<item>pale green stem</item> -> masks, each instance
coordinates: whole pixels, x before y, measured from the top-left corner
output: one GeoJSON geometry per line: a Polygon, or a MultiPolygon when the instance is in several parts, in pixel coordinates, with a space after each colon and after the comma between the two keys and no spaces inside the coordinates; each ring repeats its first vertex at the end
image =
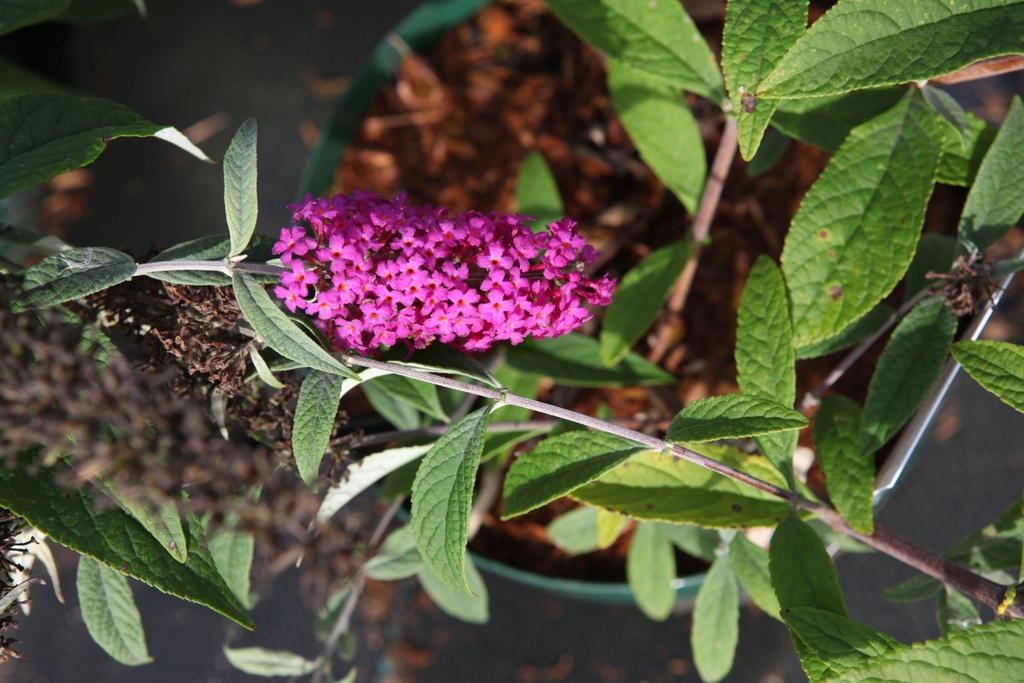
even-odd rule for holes
{"type": "Polygon", "coordinates": [[[209,271],[222,273],[229,277],[232,270],[261,275],[277,275],[288,272],[287,268],[262,263],[228,262],[224,260],[205,261],[201,260],[169,260],[171,261],[154,262],[139,264],[134,275],[148,275],[159,272],[186,271],[209,271]]]}

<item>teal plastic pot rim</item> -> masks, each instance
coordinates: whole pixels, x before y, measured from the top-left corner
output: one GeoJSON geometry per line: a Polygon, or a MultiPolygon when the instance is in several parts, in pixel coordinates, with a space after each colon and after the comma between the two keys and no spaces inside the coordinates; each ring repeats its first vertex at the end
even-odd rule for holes
{"type": "MultiPolygon", "coordinates": [[[[371,57],[354,75],[348,88],[322,129],[320,139],[311,154],[300,181],[298,197],[310,194],[321,196],[331,188],[339,161],[348,142],[356,133],[379,90],[398,72],[405,50],[421,52],[436,43],[447,29],[467,19],[491,0],[433,0],[424,3],[399,24],[377,47],[371,57]]],[[[922,408],[916,413],[877,475],[874,499],[876,508],[880,506],[908,470],[929,427],[959,368],[955,361],[950,361],[922,408]]],[[[559,595],[600,603],[635,604],[631,589],[627,583],[599,583],[545,576],[519,569],[470,553],[475,563],[489,573],[559,595]]],[[[984,311],[975,317],[962,338],[977,339],[1012,276],[1003,282],[984,311]]],[[[673,584],[680,602],[693,599],[704,580],[704,573],[677,579],[673,584]]],[[[1024,251],[1017,257],[1024,258],[1024,251]]]]}
{"type": "MultiPolygon", "coordinates": [[[[477,567],[492,574],[563,597],[569,597],[590,602],[609,604],[636,605],[632,591],[628,583],[603,583],[547,576],[519,569],[478,555],[470,552],[473,561],[477,567]]],[[[677,602],[683,602],[695,597],[705,578],[705,573],[675,579],[672,584],[677,594],[677,602]]]]}

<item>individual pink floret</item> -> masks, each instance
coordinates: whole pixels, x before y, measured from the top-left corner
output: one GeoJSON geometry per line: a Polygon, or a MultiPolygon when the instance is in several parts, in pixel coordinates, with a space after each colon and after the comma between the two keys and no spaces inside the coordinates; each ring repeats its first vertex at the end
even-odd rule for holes
{"type": "Polygon", "coordinates": [[[281,256],[282,263],[289,264],[297,257],[301,257],[317,247],[317,242],[314,238],[306,236],[306,231],[301,227],[282,228],[279,239],[273,246],[272,253],[281,256]]]}

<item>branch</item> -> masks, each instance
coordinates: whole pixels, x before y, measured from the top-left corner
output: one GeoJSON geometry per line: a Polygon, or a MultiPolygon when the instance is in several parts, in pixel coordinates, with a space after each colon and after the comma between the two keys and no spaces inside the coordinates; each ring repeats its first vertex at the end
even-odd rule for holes
{"type": "MultiPolygon", "coordinates": [[[[334,650],[339,639],[348,629],[359,599],[364,588],[366,579],[364,562],[357,571],[351,582],[349,595],[324,644],[320,658],[320,665],[311,679],[311,683],[322,683],[323,677],[329,673],[334,650]]],[[[403,498],[399,497],[390,504],[374,530],[367,546],[368,552],[366,560],[370,559],[388,526],[397,513],[403,502],[403,498]]]]}
{"type": "Polygon", "coordinates": [[[232,269],[254,274],[267,275],[278,275],[289,270],[283,267],[260,263],[232,262],[225,260],[171,260],[138,264],[134,275],[148,275],[159,272],[186,271],[207,271],[220,272],[230,277],[232,269]]]}
{"type": "Polygon", "coordinates": [[[688,260],[680,276],[668,301],[656,334],[656,339],[648,359],[656,363],[665,355],[671,343],[672,329],[672,321],[678,318],[682,311],[691,288],[704,243],[707,239],[712,221],[717,210],[723,187],[738,146],[737,119],[732,116],[727,116],[725,125],[691,231],[693,241],[688,260]]]}
{"type": "MultiPolygon", "coordinates": [[[[356,448],[375,445],[390,442],[432,436],[441,436],[450,428],[450,424],[439,424],[415,429],[386,431],[360,435],[352,437],[351,447],[356,448]]],[[[550,431],[560,424],[560,420],[539,420],[505,421],[492,421],[488,423],[488,433],[498,433],[550,431]]],[[[609,421],[615,424],[635,429],[646,427],[658,427],[658,423],[632,419],[615,419],[609,421]]],[[[662,424],[661,429],[666,425],[662,424]]]]}
{"type": "MultiPolygon", "coordinates": [[[[892,531],[879,527],[870,535],[853,530],[835,509],[803,498],[797,493],[765,481],[679,445],[670,444],[659,438],[630,429],[624,426],[516,395],[509,392],[476,385],[402,365],[343,353],[343,360],[353,365],[374,368],[489,399],[501,404],[517,406],[628,439],[651,449],[668,453],[782,499],[821,518],[834,529],[949,585],[995,609],[1004,603],[1007,588],[984,578],[934,552],[915,544],[892,531]]],[[[1014,617],[1024,617],[1024,595],[1005,609],[1002,614],[1014,617]]]]}

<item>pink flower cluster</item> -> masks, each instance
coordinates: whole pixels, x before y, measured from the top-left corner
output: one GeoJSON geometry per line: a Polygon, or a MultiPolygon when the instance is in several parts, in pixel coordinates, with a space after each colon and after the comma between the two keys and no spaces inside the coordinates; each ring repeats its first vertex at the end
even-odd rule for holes
{"type": "Polygon", "coordinates": [[[450,215],[446,208],[410,206],[403,195],[389,201],[371,192],[323,199],[309,198],[295,207],[294,222],[307,224],[284,229],[272,250],[291,271],[283,273],[275,293],[291,311],[304,310],[339,349],[368,353],[403,342],[411,348],[424,348],[435,340],[468,351],[481,351],[504,339],[516,345],[526,337],[545,338],[569,333],[593,316],[583,304],[608,305],[615,282],[606,276],[597,281],[581,271],[598,256],[577,233],[574,222],[566,218],[551,224],[548,232],[533,233],[517,216],[472,212],[450,215]]]}

